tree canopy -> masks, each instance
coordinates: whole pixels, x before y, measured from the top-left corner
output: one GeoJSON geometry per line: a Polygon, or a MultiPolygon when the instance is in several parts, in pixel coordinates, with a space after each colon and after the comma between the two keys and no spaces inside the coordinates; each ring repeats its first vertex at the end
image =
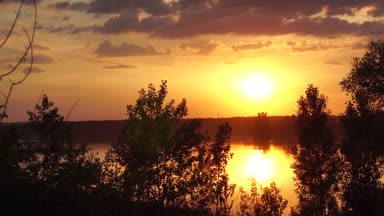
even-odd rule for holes
{"type": "Polygon", "coordinates": [[[152,84],[148,85],[148,90],[139,90],[139,96],[135,104],[127,106],[127,119],[121,133],[119,142],[112,145],[112,149],[108,154],[107,160],[122,167],[122,172],[117,174],[123,183],[116,189],[122,191],[129,200],[166,207],[187,208],[209,212],[213,206],[215,214],[227,215],[231,206],[228,200],[233,193],[234,186],[230,185],[225,169],[228,161],[231,157],[229,153],[230,147],[229,140],[231,133],[231,127],[227,124],[220,126],[214,143],[208,142],[209,138],[201,131],[201,120],[183,120],[188,112],[185,98],[176,106],[174,100],[170,100],[167,104],[165,100],[167,95],[167,82],[163,80],[158,91],[152,84]]]}
{"type": "Polygon", "coordinates": [[[379,193],[383,194],[381,178],[383,177],[384,161],[379,153],[383,151],[384,137],[384,129],[383,125],[384,115],[384,40],[378,40],[369,42],[364,57],[354,57],[351,70],[343,79],[340,83],[342,89],[352,98],[347,102],[347,106],[342,118],[343,125],[345,130],[345,136],[343,140],[341,149],[346,159],[346,180],[344,186],[345,213],[349,215],[360,215],[365,214],[372,215],[378,213],[377,209],[381,206],[378,202],[379,193]]]}
{"type": "Polygon", "coordinates": [[[368,112],[375,113],[384,110],[384,40],[370,41],[363,57],[354,57],[353,59],[351,71],[346,75],[340,83],[342,90],[351,95],[352,99],[352,103],[361,114],[367,114],[368,112]]]}
{"type": "Polygon", "coordinates": [[[327,97],[320,93],[317,87],[309,84],[304,95],[298,99],[297,121],[299,144],[293,147],[294,162],[291,166],[296,176],[294,177],[296,188],[296,192],[299,199],[299,204],[292,209],[292,215],[334,215],[338,214],[339,209],[337,204],[338,184],[341,166],[341,158],[337,151],[337,147],[334,142],[332,132],[326,123],[330,112],[327,108],[327,97]]]}

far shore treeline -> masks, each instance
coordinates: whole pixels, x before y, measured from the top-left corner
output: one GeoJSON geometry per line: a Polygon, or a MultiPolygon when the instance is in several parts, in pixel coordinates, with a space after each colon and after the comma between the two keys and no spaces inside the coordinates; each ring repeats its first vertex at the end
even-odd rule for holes
{"type": "MultiPolygon", "coordinates": [[[[202,130],[207,132],[210,137],[213,137],[218,126],[226,122],[228,122],[232,127],[232,132],[231,141],[234,142],[244,144],[252,144],[257,143],[262,144],[266,142],[285,145],[297,143],[297,135],[296,120],[297,116],[292,115],[290,116],[268,116],[263,119],[257,116],[245,117],[211,118],[202,118],[202,130]]],[[[71,125],[72,131],[72,139],[74,143],[81,144],[85,143],[92,144],[109,144],[117,142],[120,129],[124,125],[124,120],[106,120],[102,121],[98,120],[92,121],[68,121],[67,124],[71,125]]],[[[343,134],[341,116],[330,116],[328,123],[335,133],[335,138],[337,141],[341,141],[343,134]]],[[[4,123],[4,125],[14,125],[19,133],[26,133],[31,134],[31,137],[36,136],[32,128],[27,127],[28,122],[19,122],[15,123],[4,123]]],[[[187,118],[182,121],[191,120],[187,118]]]]}

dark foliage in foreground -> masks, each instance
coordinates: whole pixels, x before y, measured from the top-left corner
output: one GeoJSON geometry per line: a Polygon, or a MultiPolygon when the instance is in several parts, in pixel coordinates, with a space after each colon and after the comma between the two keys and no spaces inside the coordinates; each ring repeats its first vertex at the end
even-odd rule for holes
{"type": "MultiPolygon", "coordinates": [[[[180,121],[187,113],[186,103],[184,99],[176,108],[173,101],[163,105],[167,91],[165,80],[158,91],[150,84],[148,91],[142,90],[135,106],[128,106],[128,118],[123,128],[119,143],[112,145],[112,149],[108,152],[104,161],[100,161],[95,155],[89,153],[86,145],[74,145],[70,138],[70,126],[59,113],[58,108],[44,95],[40,104],[36,105],[35,110],[28,112],[29,120],[28,126],[35,130],[38,136],[33,141],[25,137],[19,137],[13,127],[1,127],[0,152],[1,181],[0,190],[5,213],[9,215],[20,214],[25,211],[42,215],[124,215],[128,213],[132,215],[231,215],[235,185],[229,184],[229,177],[226,171],[227,162],[232,158],[229,141],[232,128],[227,124],[220,125],[213,142],[202,132],[200,120],[180,121]],[[14,203],[24,203],[21,208],[14,208],[14,203]]],[[[274,184],[270,188],[263,188],[259,195],[268,203],[257,203],[258,211],[279,216],[286,205],[274,184]],[[275,208],[273,203],[281,206],[275,208]]],[[[242,201],[246,203],[247,197],[243,191],[242,201]]]]}
{"type": "Polygon", "coordinates": [[[187,114],[186,101],[174,108],[172,101],[163,108],[162,104],[168,91],[164,81],[158,93],[151,84],[148,92],[142,90],[136,105],[128,107],[129,117],[122,131],[121,143],[115,144],[103,163],[93,155],[88,153],[86,146],[76,146],[71,143],[69,125],[65,123],[54,104],[44,95],[40,105],[36,105],[35,110],[28,112],[30,127],[34,128],[39,136],[33,143],[26,141],[21,142],[14,129],[2,127],[1,146],[0,144],[1,189],[4,199],[2,203],[9,208],[9,214],[16,214],[26,210],[43,214],[66,215],[70,214],[81,215],[118,215],[130,212],[130,215],[146,215],[150,214],[165,215],[196,215],[203,214],[228,215],[231,208],[230,198],[234,190],[234,185],[228,185],[229,178],[225,170],[228,160],[232,157],[229,153],[230,147],[229,141],[231,128],[228,124],[220,126],[214,142],[208,144],[208,139],[201,131],[201,124],[199,120],[193,120],[180,124],[180,119],[187,114]],[[12,207],[14,203],[27,203],[17,210],[12,207]]]}
{"type": "Polygon", "coordinates": [[[231,132],[231,127],[227,124],[220,126],[214,143],[208,142],[208,137],[201,132],[201,124],[199,120],[181,121],[187,114],[186,99],[176,106],[173,100],[166,104],[167,86],[165,80],[157,92],[153,85],[148,85],[148,90],[141,90],[135,105],[128,105],[127,110],[128,118],[122,130],[120,141],[112,146],[112,150],[108,153],[107,160],[110,167],[114,167],[115,173],[107,177],[117,179],[120,184],[110,185],[114,190],[121,191],[128,200],[166,208],[192,209],[198,211],[220,215],[228,215],[231,207],[229,199],[234,190],[234,185],[229,185],[229,180],[225,169],[228,161],[231,157],[229,153],[230,147],[229,141],[231,132]],[[115,172],[117,167],[119,171],[115,172]]]}
{"type": "Polygon", "coordinates": [[[345,202],[344,211],[345,215],[378,215],[378,212],[383,210],[382,204],[383,198],[383,183],[379,180],[383,176],[384,162],[382,155],[378,154],[379,150],[384,146],[384,129],[382,120],[384,116],[384,40],[371,41],[368,46],[365,55],[361,58],[353,58],[352,69],[340,83],[344,91],[351,96],[351,100],[347,104],[346,110],[342,119],[346,134],[345,138],[342,143],[342,151],[345,155],[347,164],[344,198],[345,202]]]}
{"type": "Polygon", "coordinates": [[[342,159],[333,140],[332,130],[326,125],[329,114],[327,107],[327,97],[319,93],[319,89],[310,84],[305,92],[305,96],[301,96],[298,101],[297,122],[299,142],[293,149],[293,153],[295,161],[291,166],[294,169],[296,186],[296,192],[299,199],[299,203],[296,207],[292,209],[292,215],[339,215],[339,210],[337,202],[339,189],[338,184],[340,177],[342,165],[342,159]]]}
{"type": "Polygon", "coordinates": [[[277,188],[275,182],[271,182],[270,187],[264,187],[260,186],[259,188],[254,178],[251,178],[251,184],[250,193],[249,193],[241,187],[240,190],[240,210],[236,215],[243,216],[250,216],[254,215],[269,216],[278,216],[283,215],[283,210],[287,207],[288,201],[283,198],[280,193],[280,189],[277,188]]]}

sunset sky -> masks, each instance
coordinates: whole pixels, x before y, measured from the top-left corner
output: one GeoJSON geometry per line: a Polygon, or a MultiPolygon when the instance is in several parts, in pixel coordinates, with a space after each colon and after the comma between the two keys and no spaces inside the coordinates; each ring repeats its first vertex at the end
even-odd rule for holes
{"type": "MultiPolygon", "coordinates": [[[[384,1],[378,0],[241,0],[78,0],[71,1],[54,0],[40,0],[38,6],[38,27],[34,46],[35,60],[33,72],[23,84],[15,88],[8,109],[9,121],[27,121],[26,110],[32,110],[43,90],[65,116],[78,98],[78,102],[69,120],[98,120],[126,118],[126,105],[134,103],[141,88],[146,88],[149,83],[159,86],[162,80],[168,80],[169,97],[180,101],[183,97],[188,100],[189,117],[214,117],[255,116],[259,112],[266,112],[270,115],[293,115],[297,108],[296,101],[304,92],[308,84],[312,83],[329,97],[329,107],[335,116],[343,112],[347,98],[338,84],[351,68],[352,56],[363,56],[367,41],[380,38],[384,35],[384,1]],[[252,88],[252,83],[260,87],[252,88]],[[257,95],[251,91],[262,92],[257,95]]],[[[14,64],[27,44],[26,38],[21,32],[21,26],[32,28],[32,8],[25,4],[19,25],[6,46],[0,49],[0,72],[7,70],[10,64],[14,64]]],[[[0,40],[4,38],[17,9],[17,0],[5,0],[0,6],[0,40]]],[[[7,79],[1,81],[1,89],[5,91],[9,83],[7,79]]],[[[12,79],[23,74],[25,64],[12,79]]]]}

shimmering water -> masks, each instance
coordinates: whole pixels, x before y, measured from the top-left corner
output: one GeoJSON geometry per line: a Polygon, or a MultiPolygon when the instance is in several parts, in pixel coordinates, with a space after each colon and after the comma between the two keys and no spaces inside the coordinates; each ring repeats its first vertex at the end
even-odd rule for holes
{"type": "MultiPolygon", "coordinates": [[[[231,144],[231,150],[234,154],[232,160],[229,161],[227,169],[231,182],[236,184],[237,191],[241,187],[248,189],[250,186],[250,177],[254,177],[259,185],[260,184],[264,187],[269,186],[272,181],[276,182],[277,187],[280,189],[283,197],[288,200],[288,205],[285,211],[286,216],[289,213],[290,207],[297,204],[297,199],[294,191],[293,170],[289,167],[293,162],[293,157],[283,146],[277,145],[267,145],[269,146],[262,145],[263,147],[256,145],[246,145],[237,143],[231,144]]],[[[237,193],[235,195],[235,203],[240,199],[237,193]]],[[[236,204],[233,209],[236,211],[236,204]]]]}
{"type": "MultiPolygon", "coordinates": [[[[293,172],[290,166],[293,162],[293,157],[283,145],[266,144],[260,145],[256,143],[252,145],[249,144],[233,143],[231,145],[231,152],[234,154],[232,159],[228,162],[227,171],[230,178],[230,182],[236,184],[236,192],[241,187],[248,189],[250,186],[250,182],[249,178],[254,177],[259,185],[260,184],[264,187],[269,186],[272,181],[276,182],[277,187],[280,189],[283,197],[288,200],[288,206],[285,211],[286,216],[289,213],[290,207],[297,204],[297,199],[294,190],[293,172]]],[[[97,152],[100,158],[104,158],[106,152],[111,146],[107,144],[91,144],[90,147],[92,152],[97,152]]],[[[234,198],[234,203],[235,203],[233,211],[235,212],[239,209],[236,204],[240,199],[238,193],[235,193],[234,198]]]]}

